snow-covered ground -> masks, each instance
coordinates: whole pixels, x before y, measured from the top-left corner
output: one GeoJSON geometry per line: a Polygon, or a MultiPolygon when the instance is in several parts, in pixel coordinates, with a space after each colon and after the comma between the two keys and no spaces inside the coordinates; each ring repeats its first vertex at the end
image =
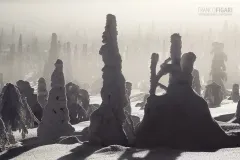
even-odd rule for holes
{"type": "MultiPolygon", "coordinates": [[[[148,150],[132,148],[125,147],[119,146],[111,146],[103,148],[94,147],[79,143],[78,143],[68,145],[66,144],[55,144],[40,146],[39,147],[25,146],[18,148],[13,149],[7,152],[0,153],[0,160],[10,159],[17,160],[58,160],[67,160],[71,159],[76,160],[88,159],[109,160],[121,160],[142,159],[161,160],[159,159],[168,160],[201,160],[206,159],[227,160],[225,159],[234,160],[240,160],[240,148],[235,148],[223,149],[215,151],[209,152],[185,152],[178,150],[174,150],[161,148],[153,150],[148,150]]],[[[224,100],[221,107],[215,108],[211,108],[210,110],[213,117],[226,114],[230,114],[235,113],[237,104],[232,102],[228,100],[224,100]]],[[[140,108],[135,107],[136,103],[141,102],[143,98],[144,94],[137,90],[133,90],[131,98],[132,107],[133,115],[137,115],[142,119],[144,112],[143,110],[139,110],[140,108]]],[[[74,126],[77,132],[81,131],[84,128],[89,125],[89,121],[83,122],[74,126]]],[[[36,129],[30,129],[26,139],[33,139],[34,142],[34,137],[36,137],[36,129]]],[[[100,94],[96,96],[90,96],[91,102],[101,104],[101,99],[100,94]]],[[[18,140],[21,138],[18,132],[14,133],[18,140]]]]}

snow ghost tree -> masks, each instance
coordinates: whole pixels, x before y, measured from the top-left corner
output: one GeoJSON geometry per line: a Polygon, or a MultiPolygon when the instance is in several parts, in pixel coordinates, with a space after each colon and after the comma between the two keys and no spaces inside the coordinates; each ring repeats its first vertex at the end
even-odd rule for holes
{"type": "Polygon", "coordinates": [[[20,92],[21,93],[23,97],[25,97],[27,102],[31,109],[34,114],[39,121],[41,120],[42,116],[43,109],[39,103],[37,99],[37,95],[35,94],[34,93],[34,88],[31,87],[29,82],[21,80],[17,81],[16,83],[19,88],[20,92]]]}
{"type": "Polygon", "coordinates": [[[37,97],[37,99],[42,108],[44,108],[46,106],[48,99],[48,92],[46,88],[46,86],[47,88],[46,83],[44,78],[40,78],[38,81],[38,88],[37,92],[38,90],[37,94],[38,92],[37,97]]]}
{"type": "Polygon", "coordinates": [[[41,122],[37,130],[37,134],[40,140],[43,141],[52,141],[56,140],[62,136],[68,136],[72,134],[75,130],[71,125],[69,122],[70,118],[69,117],[69,112],[67,107],[67,103],[65,87],[65,81],[63,71],[63,62],[59,59],[58,59],[55,64],[55,69],[52,74],[51,79],[51,89],[49,92],[48,102],[43,112],[43,117],[41,122]]]}
{"type": "Polygon", "coordinates": [[[224,98],[224,94],[222,90],[221,86],[214,82],[211,82],[213,83],[207,85],[205,90],[204,97],[204,98],[207,102],[210,108],[211,107],[219,107],[221,103],[224,98]]]}
{"type": "Polygon", "coordinates": [[[126,94],[128,102],[128,104],[125,108],[125,109],[128,113],[129,114],[131,115],[131,104],[130,99],[132,88],[132,83],[128,82],[126,82],[126,94]]]}
{"type": "Polygon", "coordinates": [[[150,95],[145,106],[143,119],[136,129],[136,137],[135,146],[144,148],[153,147],[159,147],[163,146],[172,148],[183,149],[206,149],[222,147],[228,143],[229,137],[213,119],[211,115],[206,101],[193,91],[192,86],[192,76],[193,66],[196,59],[195,53],[189,52],[182,55],[181,59],[179,59],[180,50],[179,52],[181,42],[176,43],[176,39],[181,41],[181,37],[177,34],[173,34],[171,38],[172,45],[178,45],[170,48],[179,48],[171,52],[172,64],[167,64],[168,59],[162,64],[158,73],[156,73],[156,68],[159,57],[157,53],[153,53],[151,62],[150,95]],[[172,74],[169,85],[168,85],[166,94],[159,96],[155,96],[156,87],[160,86],[158,81],[161,77],[168,73],[172,74]]]}
{"type": "Polygon", "coordinates": [[[118,47],[117,38],[116,19],[114,15],[108,13],[106,23],[105,30],[103,33],[102,39],[103,44],[99,52],[101,56],[104,63],[103,72],[102,79],[103,77],[103,86],[101,90],[101,94],[102,102],[100,107],[92,113],[90,118],[89,135],[89,140],[91,143],[103,145],[103,146],[117,144],[121,145],[125,145],[128,143],[127,138],[123,130],[123,124],[126,118],[124,112],[124,108],[127,104],[125,85],[125,79],[122,73],[121,68],[122,68],[121,64],[122,62],[118,47]]]}
{"type": "MultiPolygon", "coordinates": [[[[81,99],[80,89],[79,86],[71,82],[70,81],[67,85],[66,83],[66,90],[67,102],[67,106],[69,111],[70,123],[72,124],[76,124],[82,121],[86,120],[86,112],[84,108],[83,107],[83,103],[81,99]]],[[[88,104],[89,106],[89,103],[88,104]]]]}
{"type": "Polygon", "coordinates": [[[13,84],[9,83],[3,88],[0,99],[0,101],[1,117],[5,125],[7,134],[8,134],[9,138],[9,142],[12,144],[16,143],[15,139],[12,132],[14,130],[20,130],[22,134],[23,139],[28,132],[26,126],[29,119],[32,119],[26,115],[28,114],[30,108],[25,108],[24,104],[22,102],[21,95],[18,89],[13,84]]]}
{"type": "Polygon", "coordinates": [[[231,95],[231,101],[232,99],[234,103],[235,101],[235,103],[239,101],[240,97],[239,92],[239,85],[237,84],[233,84],[231,95]]]}
{"type": "Polygon", "coordinates": [[[225,96],[226,94],[226,90],[223,82],[227,80],[227,76],[226,71],[225,61],[227,61],[227,55],[223,52],[224,46],[224,44],[222,43],[215,42],[212,44],[213,48],[211,54],[213,54],[213,58],[212,62],[210,76],[211,74],[212,80],[212,81],[216,83],[221,86],[222,90],[224,94],[225,96]]]}
{"type": "Polygon", "coordinates": [[[46,63],[45,63],[43,76],[45,79],[47,84],[50,84],[50,80],[51,74],[52,73],[54,69],[52,65],[52,63],[53,65],[58,58],[59,58],[58,47],[57,39],[57,35],[56,33],[52,33],[51,45],[50,48],[49,52],[49,56],[46,63]]]}
{"type": "Polygon", "coordinates": [[[193,78],[192,87],[200,96],[201,94],[201,86],[200,82],[199,71],[197,69],[193,69],[192,76],[193,74],[193,78]]]}

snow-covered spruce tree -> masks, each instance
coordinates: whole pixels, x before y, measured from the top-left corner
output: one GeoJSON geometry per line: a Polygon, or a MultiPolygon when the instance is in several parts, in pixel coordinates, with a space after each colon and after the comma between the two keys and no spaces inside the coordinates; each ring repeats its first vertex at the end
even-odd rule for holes
{"type": "Polygon", "coordinates": [[[27,117],[28,108],[25,108],[25,107],[22,102],[21,95],[17,87],[10,83],[9,83],[4,86],[4,87],[1,94],[0,101],[1,117],[5,125],[7,134],[8,134],[9,138],[9,142],[12,144],[16,143],[15,139],[12,132],[14,130],[20,130],[22,134],[23,139],[28,132],[26,127],[27,123],[29,117],[27,117]]]}
{"type": "MultiPolygon", "coordinates": [[[[86,116],[86,112],[83,106],[84,106],[84,103],[81,98],[82,98],[82,95],[81,95],[79,86],[71,82],[70,81],[67,85],[66,83],[66,90],[67,102],[67,106],[69,111],[70,123],[72,124],[76,124],[87,119],[86,116]]],[[[86,105],[89,105],[89,102],[90,100],[88,100],[88,104],[86,105]]],[[[89,95],[88,94],[88,99],[89,99],[89,95]]]]}
{"type": "Polygon", "coordinates": [[[65,85],[65,81],[63,71],[63,64],[62,60],[58,59],[55,64],[55,69],[51,77],[51,89],[49,92],[48,102],[43,112],[43,117],[41,122],[37,130],[37,134],[40,140],[44,142],[51,142],[56,140],[62,136],[68,136],[72,134],[75,130],[71,125],[69,122],[70,121],[68,108],[67,107],[67,103],[65,85]]]}
{"type": "Polygon", "coordinates": [[[2,119],[0,117],[0,152],[4,150],[5,150],[6,145],[9,143],[8,137],[6,132],[6,128],[2,119]]]}
{"type": "Polygon", "coordinates": [[[46,105],[48,100],[48,92],[46,88],[47,87],[46,84],[45,79],[41,77],[38,81],[37,99],[42,108],[45,108],[46,105]]]}
{"type": "Polygon", "coordinates": [[[33,112],[31,108],[28,104],[27,99],[24,95],[21,94],[21,100],[23,104],[24,108],[24,112],[25,110],[24,114],[26,118],[24,119],[26,120],[25,123],[28,128],[33,128],[35,127],[35,123],[34,123],[35,121],[37,125],[41,123],[40,122],[36,117],[33,112]]]}
{"type": "Polygon", "coordinates": [[[125,145],[128,143],[127,138],[123,130],[123,124],[126,118],[124,112],[124,108],[127,104],[125,85],[125,79],[122,73],[121,68],[122,68],[121,63],[122,62],[118,47],[117,40],[116,18],[113,14],[108,14],[106,22],[105,30],[103,33],[102,39],[103,44],[99,52],[101,56],[104,63],[103,72],[102,79],[103,77],[103,86],[101,90],[101,94],[102,102],[100,107],[92,113],[90,118],[89,135],[89,141],[92,143],[105,146],[106,145],[112,145],[114,144],[125,145]]]}
{"type": "MultiPolygon", "coordinates": [[[[52,33],[51,44],[49,52],[49,54],[47,62],[45,63],[43,76],[45,79],[47,84],[50,84],[51,79],[50,81],[51,73],[53,72],[54,68],[52,64],[54,64],[59,57],[58,48],[57,38],[57,34],[56,33],[52,33]]],[[[48,85],[47,88],[49,87],[48,85]]]]}
{"type": "Polygon", "coordinates": [[[28,104],[34,114],[39,121],[41,121],[42,117],[43,109],[39,103],[38,104],[37,96],[38,95],[34,94],[34,88],[31,87],[29,82],[27,81],[20,80],[16,82],[17,86],[18,86],[20,91],[23,96],[24,97],[25,97],[28,104]]]}

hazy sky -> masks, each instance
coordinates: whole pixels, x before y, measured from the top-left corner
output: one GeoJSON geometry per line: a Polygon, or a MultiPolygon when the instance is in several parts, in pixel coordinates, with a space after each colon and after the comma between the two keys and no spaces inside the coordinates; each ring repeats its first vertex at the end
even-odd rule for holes
{"type": "Polygon", "coordinates": [[[9,25],[15,24],[22,25],[29,27],[53,28],[67,26],[79,27],[77,26],[85,27],[104,26],[106,14],[111,13],[117,15],[118,26],[125,27],[134,27],[139,24],[141,25],[154,23],[163,27],[173,26],[194,26],[212,28],[215,26],[221,25],[226,19],[231,23],[239,24],[240,12],[240,0],[163,0],[0,0],[0,24],[9,25]],[[232,7],[234,13],[230,16],[200,16],[198,13],[198,8],[203,6],[212,7],[232,7]]]}

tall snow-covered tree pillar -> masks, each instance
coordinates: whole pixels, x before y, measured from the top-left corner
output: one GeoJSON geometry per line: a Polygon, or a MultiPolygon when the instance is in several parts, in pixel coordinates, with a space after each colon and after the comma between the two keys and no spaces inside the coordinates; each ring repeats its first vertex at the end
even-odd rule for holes
{"type": "MultiPolygon", "coordinates": [[[[175,66],[176,68],[180,68],[180,62],[182,53],[181,52],[182,45],[181,36],[177,33],[173,33],[175,34],[171,35],[171,39],[170,56],[172,61],[171,61],[174,67],[175,66]]],[[[169,78],[169,84],[174,83],[172,82],[176,80],[176,76],[175,72],[171,72],[173,73],[170,73],[169,78]]]]}
{"type": "Polygon", "coordinates": [[[118,47],[117,38],[116,19],[114,15],[108,14],[105,29],[103,33],[102,40],[103,44],[99,52],[101,56],[104,63],[103,72],[102,79],[103,77],[103,86],[101,90],[102,104],[97,110],[93,112],[90,118],[89,135],[89,142],[102,145],[109,145],[116,144],[123,145],[127,144],[127,139],[125,134],[123,130],[123,124],[126,118],[124,113],[124,109],[127,105],[127,101],[125,87],[125,79],[123,75],[121,70],[122,66],[122,60],[119,51],[118,47]]]}

